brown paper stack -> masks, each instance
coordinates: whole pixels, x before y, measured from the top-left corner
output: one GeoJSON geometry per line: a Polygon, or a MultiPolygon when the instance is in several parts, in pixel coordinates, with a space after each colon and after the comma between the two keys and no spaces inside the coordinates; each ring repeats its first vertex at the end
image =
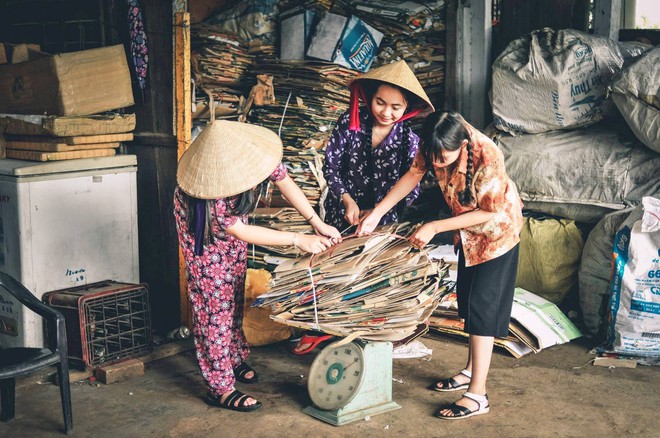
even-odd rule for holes
{"type": "Polygon", "coordinates": [[[124,142],[133,141],[132,131],[135,126],[135,118],[134,114],[126,115],[117,114],[108,116],[44,116],[0,115],[0,121],[6,149],[6,158],[36,161],[50,161],[80,158],[105,157],[115,155],[117,148],[124,142]]]}
{"type": "Polygon", "coordinates": [[[260,296],[253,305],[261,307],[271,306],[274,320],[283,324],[304,329],[313,329],[339,336],[355,335],[367,340],[407,342],[424,333],[427,327],[427,321],[436,307],[446,288],[443,280],[447,275],[448,265],[432,261],[424,251],[419,252],[413,249],[408,240],[389,233],[381,227],[378,232],[369,236],[348,238],[324,252],[313,256],[308,255],[282,263],[275,269],[269,292],[260,296]]]}

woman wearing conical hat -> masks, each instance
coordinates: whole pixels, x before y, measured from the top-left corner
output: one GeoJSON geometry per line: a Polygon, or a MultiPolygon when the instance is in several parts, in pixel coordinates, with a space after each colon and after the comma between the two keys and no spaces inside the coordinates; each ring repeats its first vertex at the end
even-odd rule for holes
{"type": "MultiPolygon", "coordinates": [[[[369,210],[384,197],[394,184],[410,167],[418,148],[419,138],[405,121],[421,113],[433,111],[433,106],[414,74],[403,60],[371,70],[350,83],[351,101],[349,110],[340,117],[328,143],[324,168],[324,176],[328,182],[329,192],[324,204],[327,222],[342,230],[351,225],[356,225],[364,212],[369,210]]],[[[395,222],[399,216],[396,207],[383,217],[382,224],[395,222]]],[[[409,206],[419,193],[416,189],[405,201],[409,206]]]]}
{"type": "Polygon", "coordinates": [[[178,185],[174,197],[174,212],[179,241],[186,264],[188,291],[194,314],[194,339],[198,361],[208,388],[207,402],[211,405],[237,411],[252,411],[261,407],[261,403],[236,389],[234,382],[257,383],[257,374],[246,362],[249,350],[242,328],[244,287],[247,264],[247,243],[266,245],[292,245],[306,252],[319,253],[342,238],[336,229],[322,222],[300,189],[289,176],[281,161],[283,151],[281,142],[276,134],[263,127],[235,122],[215,121],[202,132],[183,155],[178,165],[177,178],[178,185]],[[268,179],[273,181],[285,197],[312,225],[318,235],[310,235],[279,231],[247,224],[247,215],[256,205],[262,182],[268,179]]]}
{"type": "MultiPolygon", "coordinates": [[[[325,221],[342,231],[355,224],[383,198],[403,174],[409,169],[418,150],[419,138],[411,129],[407,120],[421,113],[433,111],[433,106],[413,72],[403,60],[371,70],[350,83],[351,99],[349,110],[340,117],[328,143],[323,171],[328,184],[328,193],[324,203],[325,221]]],[[[293,350],[294,354],[305,354],[310,352],[323,340],[327,340],[329,336],[307,333],[293,350]]],[[[419,185],[400,206],[394,207],[382,217],[381,225],[398,221],[399,208],[412,203],[419,194],[419,185]]]]}

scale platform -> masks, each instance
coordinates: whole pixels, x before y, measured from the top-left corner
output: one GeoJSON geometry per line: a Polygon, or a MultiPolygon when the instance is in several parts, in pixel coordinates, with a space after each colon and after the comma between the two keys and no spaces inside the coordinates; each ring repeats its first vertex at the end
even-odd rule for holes
{"type": "Polygon", "coordinates": [[[355,341],[342,345],[341,341],[323,348],[312,364],[308,381],[308,391],[314,405],[302,409],[306,414],[336,426],[340,426],[375,415],[402,408],[392,400],[392,355],[393,347],[391,342],[379,342],[355,341]]]}

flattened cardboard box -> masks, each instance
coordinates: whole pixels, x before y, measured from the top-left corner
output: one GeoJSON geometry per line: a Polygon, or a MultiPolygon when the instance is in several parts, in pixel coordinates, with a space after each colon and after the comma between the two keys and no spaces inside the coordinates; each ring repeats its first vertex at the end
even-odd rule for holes
{"type": "Polygon", "coordinates": [[[134,131],[136,124],[135,114],[121,114],[78,116],[50,116],[30,115],[0,114],[0,129],[4,126],[4,130],[0,130],[6,134],[52,136],[61,137],[113,134],[134,131]]]}
{"type": "Polygon", "coordinates": [[[0,65],[0,113],[66,115],[89,115],[134,105],[130,75],[123,45],[112,46],[70,53],[65,53],[14,65],[0,65]]]}

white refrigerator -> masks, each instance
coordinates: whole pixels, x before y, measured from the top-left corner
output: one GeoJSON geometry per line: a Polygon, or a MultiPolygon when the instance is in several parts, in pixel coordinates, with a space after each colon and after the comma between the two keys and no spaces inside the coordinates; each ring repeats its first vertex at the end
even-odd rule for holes
{"type": "MultiPolygon", "coordinates": [[[[21,160],[0,160],[0,270],[14,277],[41,300],[43,294],[55,290],[83,285],[107,279],[130,283],[139,283],[136,182],[137,160],[135,155],[116,155],[118,156],[41,163],[21,160]]],[[[0,347],[7,348],[18,346],[41,347],[44,341],[41,320],[0,288],[0,347]]]]}

